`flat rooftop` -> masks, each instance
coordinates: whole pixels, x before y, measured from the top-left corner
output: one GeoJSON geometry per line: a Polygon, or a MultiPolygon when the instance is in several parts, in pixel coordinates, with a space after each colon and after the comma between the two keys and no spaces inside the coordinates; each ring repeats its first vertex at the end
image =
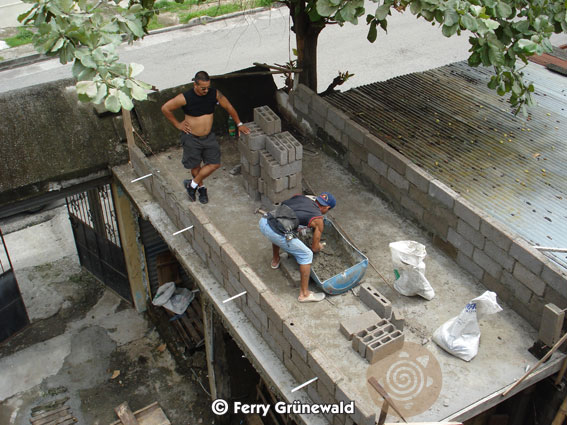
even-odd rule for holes
{"type": "MultiPolygon", "coordinates": [[[[528,367],[538,362],[528,351],[537,338],[537,330],[502,302],[503,311],[480,322],[482,335],[478,355],[469,363],[448,354],[431,341],[432,333],[447,320],[457,315],[469,301],[487,290],[440,250],[433,246],[426,233],[415,224],[395,211],[386,201],[375,195],[345,168],[313,146],[306,146],[303,162],[303,178],[317,191],[331,191],[337,199],[337,206],[330,214],[378,270],[379,274],[369,267],[362,283],[374,285],[405,317],[405,341],[418,344],[431,353],[440,365],[442,376],[441,392],[432,408],[410,419],[415,422],[440,421],[447,418],[469,418],[501,401],[500,392],[523,375],[528,367]],[[435,290],[436,296],[430,302],[418,297],[404,297],[391,288],[394,276],[388,243],[400,240],[415,240],[427,246],[426,276],[435,290]]],[[[345,377],[354,394],[379,414],[379,405],[373,402],[367,383],[369,363],[358,355],[339,329],[340,322],[369,310],[356,295],[356,290],[330,297],[321,303],[301,304],[297,302],[298,289],[292,286],[280,270],[270,269],[271,246],[258,229],[259,214],[254,213],[261,203],[250,200],[242,185],[242,175],[231,176],[229,172],[240,160],[235,140],[221,142],[223,167],[206,180],[210,201],[207,205],[193,204],[190,208],[200,210],[238,252],[272,292],[278,296],[292,318],[306,330],[311,343],[318,347],[345,377]]],[[[181,148],[174,148],[148,158],[166,182],[169,190],[175,193],[179,209],[188,208],[188,201],[181,181],[189,177],[181,162],[181,148]]],[[[564,355],[557,354],[525,383],[534,383],[557,371],[564,355]]],[[[131,186],[129,179],[136,177],[129,164],[116,168],[117,174],[134,200],[138,195],[127,188],[131,186]]]]}

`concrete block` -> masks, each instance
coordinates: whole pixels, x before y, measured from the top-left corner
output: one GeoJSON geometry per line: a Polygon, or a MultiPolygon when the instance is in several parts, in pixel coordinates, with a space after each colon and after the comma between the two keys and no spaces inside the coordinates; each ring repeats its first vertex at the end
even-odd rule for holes
{"type": "Polygon", "coordinates": [[[434,180],[432,176],[418,166],[412,163],[408,163],[406,167],[406,172],[405,176],[407,180],[423,193],[429,193],[429,184],[430,180],[434,180]]]}
{"type": "Polygon", "coordinates": [[[288,151],[285,147],[280,140],[279,140],[274,136],[268,136],[266,140],[266,149],[272,156],[277,163],[281,165],[286,165],[289,161],[289,155],[288,151]]]}
{"type": "Polygon", "coordinates": [[[405,318],[403,314],[399,309],[395,308],[392,309],[392,314],[390,318],[390,321],[398,330],[403,331],[405,323],[405,318]]]}
{"type": "Polygon", "coordinates": [[[371,153],[368,153],[367,158],[368,165],[382,176],[387,176],[388,168],[387,164],[371,153]]]}
{"type": "MultiPolygon", "coordinates": [[[[295,148],[291,142],[289,140],[285,139],[281,139],[280,141],[283,146],[284,146],[288,153],[288,162],[292,162],[296,160],[295,152],[295,148]]],[[[285,133],[279,133],[280,135],[285,133]]],[[[300,159],[302,158],[297,158],[300,159]]]]}
{"type": "Polygon", "coordinates": [[[258,186],[258,177],[252,176],[251,174],[244,172],[242,172],[243,179],[246,180],[248,189],[253,188],[251,189],[257,190],[258,186]]]}
{"type": "Polygon", "coordinates": [[[434,198],[449,209],[452,209],[454,205],[454,199],[459,196],[459,195],[447,186],[441,182],[435,179],[430,181],[429,190],[429,195],[434,198]]]}
{"type": "Polygon", "coordinates": [[[539,275],[543,269],[543,264],[547,262],[547,258],[524,240],[520,238],[518,238],[513,241],[509,251],[510,255],[519,261],[522,265],[533,273],[539,275]]]}
{"type": "Polygon", "coordinates": [[[514,258],[507,254],[507,252],[498,247],[496,244],[487,238],[484,249],[484,252],[493,260],[502,266],[506,271],[512,272],[515,262],[516,262],[514,258]]]}
{"type": "Polygon", "coordinates": [[[371,134],[366,134],[364,137],[364,143],[363,145],[365,149],[379,159],[383,160],[384,156],[384,148],[386,145],[382,140],[371,134]]]}
{"type": "Polygon", "coordinates": [[[401,154],[397,151],[388,145],[386,143],[383,148],[384,152],[383,157],[383,161],[390,167],[395,169],[400,175],[404,176],[406,173],[406,168],[409,161],[401,154]]]}
{"type": "Polygon", "coordinates": [[[404,341],[404,335],[401,331],[396,329],[393,325],[390,324],[392,331],[386,331],[385,335],[380,336],[367,345],[366,354],[366,359],[372,364],[380,360],[381,360],[399,350],[403,347],[404,341]]]}
{"type": "Polygon", "coordinates": [[[267,150],[260,150],[260,165],[264,174],[261,174],[265,181],[267,176],[274,178],[280,178],[288,175],[294,173],[301,171],[301,161],[296,161],[292,164],[299,162],[300,166],[298,171],[294,171],[290,172],[291,164],[284,165],[280,165],[274,158],[267,150]]]}
{"type": "Polygon", "coordinates": [[[320,349],[315,349],[308,352],[308,364],[314,374],[318,377],[317,386],[319,388],[321,383],[335,400],[334,396],[337,383],[340,383],[344,378],[343,374],[334,366],[334,362],[320,349]]]}
{"type": "Polygon", "coordinates": [[[330,107],[330,105],[323,99],[319,96],[318,95],[314,95],[311,99],[312,104],[311,102],[312,111],[314,111],[326,120],[327,118],[328,111],[330,107]]]}
{"type": "MultiPolygon", "coordinates": [[[[225,277],[227,277],[223,272],[221,263],[220,256],[213,252],[210,252],[206,262],[207,266],[209,270],[214,276],[219,283],[224,286],[225,277]]],[[[229,289],[225,287],[225,289],[229,289]]]]}
{"type": "Polygon", "coordinates": [[[271,211],[275,209],[279,204],[280,203],[277,204],[271,201],[265,193],[263,194],[261,194],[261,200],[262,208],[268,211],[271,211]]]}
{"type": "Polygon", "coordinates": [[[270,291],[265,291],[260,294],[260,306],[263,311],[267,314],[269,320],[273,322],[274,325],[278,331],[282,331],[283,327],[283,322],[288,318],[290,314],[289,310],[277,295],[270,291]]]}
{"type": "Polygon", "coordinates": [[[242,267],[248,266],[246,262],[238,252],[230,243],[226,243],[221,246],[221,260],[225,267],[238,278],[239,278],[241,266],[242,267]]]}
{"type": "Polygon", "coordinates": [[[549,303],[545,305],[542,316],[539,332],[539,338],[543,343],[549,347],[552,347],[561,337],[561,332],[565,316],[565,312],[554,304],[549,303]]]}
{"type": "Polygon", "coordinates": [[[517,262],[514,268],[513,275],[519,281],[531,290],[538,296],[543,296],[546,285],[545,282],[521,264],[522,263],[517,262]]]}
{"type": "MultiPolygon", "coordinates": [[[[520,301],[523,305],[527,305],[533,296],[533,292],[527,287],[520,282],[510,273],[506,271],[503,271],[499,282],[503,285],[505,290],[509,292],[509,294],[520,301]]],[[[483,281],[489,281],[489,274],[485,274],[483,281]]],[[[498,293],[499,297],[504,298],[504,295],[501,295],[501,291],[494,291],[498,293]]]]}
{"type": "Polygon", "coordinates": [[[494,277],[499,278],[502,272],[502,266],[494,261],[481,250],[475,248],[473,256],[473,260],[488,273],[494,277]]]}
{"type": "Polygon", "coordinates": [[[512,242],[516,236],[506,231],[502,225],[497,221],[485,216],[481,221],[480,228],[481,233],[494,243],[500,248],[507,252],[508,252],[511,246],[512,242]]]}
{"type": "Polygon", "coordinates": [[[265,192],[265,181],[262,177],[258,177],[258,191],[260,194],[264,194],[265,192]]]}
{"type": "Polygon", "coordinates": [[[383,326],[387,325],[388,323],[387,319],[383,319],[365,329],[353,334],[352,341],[352,346],[353,350],[357,352],[365,359],[366,343],[370,342],[373,338],[372,333],[376,331],[383,326]]]}
{"type": "Polygon", "coordinates": [[[275,339],[271,333],[270,333],[266,328],[262,334],[263,338],[279,360],[282,362],[284,361],[285,355],[282,348],[280,347],[275,339]]]}
{"type": "Polygon", "coordinates": [[[476,230],[480,230],[480,223],[481,221],[480,216],[477,212],[475,207],[469,202],[465,199],[459,196],[455,199],[455,203],[453,211],[460,218],[476,230]]]}
{"type": "Polygon", "coordinates": [[[371,285],[367,283],[365,283],[360,286],[359,294],[360,300],[377,313],[381,318],[386,319],[390,319],[392,310],[392,305],[390,301],[371,285]]]}
{"type": "Polygon", "coordinates": [[[299,189],[299,191],[301,191],[302,177],[302,173],[300,172],[301,173],[296,173],[288,175],[288,188],[291,189],[299,189]]]}
{"type": "Polygon", "coordinates": [[[425,210],[421,205],[406,195],[402,195],[400,203],[406,210],[410,212],[413,217],[420,221],[421,221],[425,210]]]}
{"type": "Polygon", "coordinates": [[[265,188],[264,193],[268,195],[268,197],[270,193],[278,193],[288,189],[289,181],[289,177],[285,176],[278,178],[272,178],[266,175],[265,182],[265,188]]]}
{"type": "Polygon", "coordinates": [[[249,128],[250,132],[251,133],[247,134],[241,133],[240,136],[250,151],[256,151],[261,149],[265,149],[266,133],[254,122],[244,124],[249,128]]]}
{"type": "Polygon", "coordinates": [[[227,241],[222,234],[212,223],[204,224],[204,234],[203,234],[205,242],[210,246],[210,251],[215,253],[220,259],[221,251],[221,246],[227,243],[227,241]]]}
{"type": "MultiPolygon", "coordinates": [[[[291,357],[284,357],[284,365],[295,379],[299,385],[300,384],[312,378],[308,378],[310,372],[307,368],[307,374],[308,375],[304,374],[304,369],[299,368],[296,361],[298,356],[296,352],[292,349],[291,351],[292,353],[291,357]]],[[[307,364],[300,359],[303,365],[307,364]]]]}
{"type": "Polygon", "coordinates": [[[260,298],[261,294],[267,292],[268,290],[264,283],[256,273],[248,266],[240,266],[239,273],[239,278],[240,282],[248,293],[248,299],[254,301],[259,307],[261,303],[260,298]]]}
{"type": "Polygon", "coordinates": [[[457,223],[457,232],[463,237],[474,245],[478,248],[483,249],[485,243],[485,239],[484,235],[475,229],[465,222],[463,220],[459,219],[457,223]]]}
{"type": "Polygon", "coordinates": [[[328,135],[331,138],[338,142],[341,140],[342,135],[341,130],[336,128],[331,121],[326,121],[324,126],[324,130],[328,135]]]}
{"type": "MultiPolygon", "coordinates": [[[[284,337],[283,333],[275,328],[270,320],[268,320],[268,331],[274,339],[277,344],[281,349],[283,353],[283,355],[287,357],[291,357],[291,346],[288,340],[284,337]]],[[[281,360],[283,361],[283,357],[281,360]]]]}
{"type": "Polygon", "coordinates": [[[303,157],[303,145],[294,137],[289,133],[288,139],[290,143],[294,146],[295,150],[295,160],[301,160],[303,157]]]}
{"type": "Polygon", "coordinates": [[[254,177],[259,177],[261,172],[261,168],[259,164],[259,163],[254,165],[250,164],[249,167],[249,174],[254,177]]]}
{"type": "Polygon", "coordinates": [[[556,266],[552,264],[545,264],[542,271],[541,276],[544,281],[559,294],[567,299],[567,273],[562,271],[556,266]]]}
{"type": "Polygon", "coordinates": [[[470,242],[463,237],[452,228],[448,229],[447,239],[456,249],[464,253],[467,257],[472,257],[473,253],[474,247],[470,242]]]}
{"type": "Polygon", "coordinates": [[[458,252],[456,262],[467,271],[473,275],[477,280],[481,280],[484,274],[484,270],[462,252],[458,252]]]}
{"type": "Polygon", "coordinates": [[[266,194],[270,200],[274,203],[280,203],[286,200],[301,192],[298,188],[286,189],[279,192],[275,192],[271,190],[268,183],[266,190],[266,194]]]}
{"type": "Polygon", "coordinates": [[[304,360],[302,356],[300,356],[298,352],[292,347],[291,352],[291,358],[294,364],[300,372],[301,376],[306,378],[298,384],[300,384],[314,377],[314,375],[307,363],[307,360],[304,360]]]}
{"type": "Polygon", "coordinates": [[[390,181],[391,182],[402,191],[408,191],[409,189],[409,183],[403,176],[396,172],[393,168],[389,168],[388,170],[387,177],[390,181]]]}
{"type": "Polygon", "coordinates": [[[248,296],[246,300],[247,302],[247,306],[258,320],[258,321],[264,330],[268,327],[268,318],[265,312],[261,310],[260,305],[254,302],[249,295],[250,295],[250,292],[248,292],[248,296]]]}
{"type": "Polygon", "coordinates": [[[365,137],[368,133],[366,129],[358,124],[350,120],[345,123],[344,132],[349,138],[355,142],[360,145],[364,145],[364,141],[365,137]]]}
{"type": "Polygon", "coordinates": [[[302,360],[307,364],[308,358],[308,352],[316,348],[315,345],[309,337],[306,331],[297,323],[292,319],[287,319],[283,321],[283,335],[291,345],[292,348],[302,360]]]}
{"type": "Polygon", "coordinates": [[[559,294],[559,293],[549,286],[548,286],[545,291],[544,296],[545,301],[549,303],[553,303],[561,309],[566,309],[567,307],[567,298],[566,298],[559,294]]]}
{"type": "Polygon", "coordinates": [[[327,117],[328,121],[332,123],[334,127],[339,130],[343,130],[345,126],[345,122],[349,120],[347,116],[340,110],[332,106],[330,106],[327,113],[327,117]]]}
{"type": "Polygon", "coordinates": [[[299,268],[298,264],[293,256],[289,255],[282,255],[281,258],[280,268],[283,273],[290,282],[292,287],[299,288],[301,279],[299,268]]]}
{"type": "Polygon", "coordinates": [[[281,132],[281,121],[279,117],[267,106],[263,106],[255,108],[253,111],[254,115],[254,122],[258,124],[265,134],[270,135],[281,132]]]}
{"type": "Polygon", "coordinates": [[[264,326],[262,322],[259,317],[254,314],[252,310],[248,304],[243,304],[241,308],[241,310],[245,315],[250,322],[259,333],[261,334],[265,331],[265,327],[267,325],[267,321],[265,326],[264,326]]]}
{"type": "Polygon", "coordinates": [[[380,316],[378,316],[374,310],[370,310],[362,314],[355,316],[345,320],[340,323],[340,330],[349,341],[353,339],[353,335],[367,328],[380,321],[380,316]]]}
{"type": "Polygon", "coordinates": [[[241,154],[241,158],[240,159],[242,174],[244,175],[245,173],[250,174],[250,164],[245,155],[241,154]]]}

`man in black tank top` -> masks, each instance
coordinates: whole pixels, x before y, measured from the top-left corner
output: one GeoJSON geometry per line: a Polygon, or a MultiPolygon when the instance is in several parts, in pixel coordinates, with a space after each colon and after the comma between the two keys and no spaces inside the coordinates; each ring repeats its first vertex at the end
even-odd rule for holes
{"type": "Polygon", "coordinates": [[[309,227],[313,229],[312,247],[308,247],[298,238],[287,238],[274,222],[275,218],[269,214],[261,218],[259,224],[261,232],[272,242],[273,255],[271,265],[272,269],[277,269],[280,264],[280,248],[294,256],[299,265],[301,280],[298,302],[314,302],[323,300],[326,296],[322,293],[314,293],[308,290],[308,285],[313,257],[313,253],[321,251],[323,247],[320,241],[324,226],[323,215],[336,206],[336,201],[332,194],[324,192],[314,199],[303,195],[296,195],[282,203],[293,210],[299,221],[299,225],[309,227]]]}
{"type": "Polygon", "coordinates": [[[195,74],[193,87],[186,92],[178,95],[164,104],[161,109],[166,118],[181,132],[181,144],[183,148],[183,155],[182,162],[185,167],[191,170],[192,179],[188,179],[183,182],[191,201],[195,201],[198,190],[200,203],[208,203],[207,190],[202,181],[220,167],[220,147],[212,131],[214,108],[218,104],[224,108],[234,120],[237,125],[239,131],[248,134],[249,130],[241,121],[235,109],[221,92],[211,86],[210,77],[206,72],[201,71],[195,74]],[[185,119],[180,123],[174,116],[173,111],[181,108],[185,114],[185,119]]]}

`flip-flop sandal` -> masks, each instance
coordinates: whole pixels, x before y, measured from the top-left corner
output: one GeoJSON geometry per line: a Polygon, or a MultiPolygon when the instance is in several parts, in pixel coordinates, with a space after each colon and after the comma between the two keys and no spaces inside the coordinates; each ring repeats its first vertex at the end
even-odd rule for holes
{"type": "Polygon", "coordinates": [[[275,265],[274,265],[271,263],[270,265],[272,269],[278,269],[280,267],[281,261],[281,256],[277,264],[275,265]]]}
{"type": "Polygon", "coordinates": [[[301,303],[313,302],[317,302],[321,301],[325,299],[325,294],[323,293],[315,293],[311,292],[310,295],[303,299],[299,299],[298,297],[298,301],[301,303]]]}

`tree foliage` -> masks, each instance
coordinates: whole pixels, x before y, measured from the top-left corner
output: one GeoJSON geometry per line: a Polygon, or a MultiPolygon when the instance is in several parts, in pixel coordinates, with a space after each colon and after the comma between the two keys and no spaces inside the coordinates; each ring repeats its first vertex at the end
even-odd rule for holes
{"type": "MultiPolygon", "coordinates": [[[[468,62],[470,66],[492,66],[495,71],[488,85],[500,95],[510,94],[509,102],[526,115],[526,106],[534,105],[531,94],[534,90],[533,84],[525,81],[524,76],[518,65],[526,64],[529,56],[552,52],[550,37],[553,33],[567,32],[566,1],[560,0],[378,0],[375,14],[368,14],[366,18],[369,29],[367,37],[371,43],[377,40],[379,27],[386,32],[388,20],[393,10],[404,11],[408,9],[413,15],[439,25],[444,36],[448,37],[465,32],[469,35],[470,46],[468,62]]],[[[317,0],[317,10],[321,15],[335,18],[338,22],[347,21],[356,24],[359,8],[353,15],[353,9],[359,2],[352,0],[317,0]]]]}
{"type": "Polygon", "coordinates": [[[23,0],[33,5],[31,9],[18,17],[19,22],[36,27],[33,43],[38,51],[49,56],[58,56],[62,64],[73,63],[72,74],[78,80],[76,88],[80,100],[97,104],[103,102],[109,111],[117,112],[122,108],[129,110],[133,108],[132,100],[146,100],[150,85],[135,78],[144,70],[142,65],[133,63],[127,64],[120,62],[116,49],[124,41],[132,42],[144,36],[148,22],[154,13],[152,0],[131,0],[126,10],[116,7],[108,8],[109,3],[115,6],[120,0],[109,2],[102,0],[94,4],[84,0],[23,0]]]}
{"type": "MultiPolygon", "coordinates": [[[[414,15],[439,26],[446,37],[468,33],[470,46],[468,62],[471,66],[492,66],[495,70],[488,86],[501,95],[510,94],[509,102],[526,114],[526,107],[533,104],[531,94],[534,90],[533,84],[525,81],[521,68],[530,55],[551,52],[550,35],[567,31],[566,0],[372,0],[377,4],[376,12],[365,17],[369,28],[367,37],[370,42],[377,41],[379,29],[387,31],[388,19],[394,9],[401,12],[408,10],[414,15]]],[[[101,0],[94,5],[85,0],[22,0],[33,5],[32,9],[19,17],[21,22],[35,26],[37,31],[33,41],[38,50],[46,54],[59,56],[61,63],[74,62],[73,74],[78,80],[77,91],[81,100],[99,103],[103,101],[108,110],[132,109],[132,99],[144,100],[151,86],[134,78],[144,69],[141,65],[120,63],[115,49],[124,39],[131,42],[145,35],[148,22],[155,12],[153,8],[154,0],[131,0],[127,9],[116,8],[112,13],[101,13],[102,6],[109,4],[108,0],[101,0]]],[[[297,41],[298,65],[309,78],[304,79],[311,88],[316,89],[316,51],[318,34],[329,24],[358,23],[358,19],[366,13],[363,0],[282,0],[289,8],[297,41]]]]}

